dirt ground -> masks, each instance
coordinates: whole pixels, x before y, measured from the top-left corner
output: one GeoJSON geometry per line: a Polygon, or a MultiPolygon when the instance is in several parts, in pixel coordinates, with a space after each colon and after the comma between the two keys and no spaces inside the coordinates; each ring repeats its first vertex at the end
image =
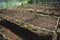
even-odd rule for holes
{"type": "MultiPolygon", "coordinates": [[[[51,7],[41,6],[39,5],[39,6],[38,5],[36,6],[36,5],[33,5],[33,6],[32,5],[18,6],[18,7],[13,7],[13,9],[12,8],[10,8],[7,10],[7,9],[2,9],[2,10],[0,10],[0,14],[9,16],[9,17],[13,17],[13,18],[30,23],[31,22],[31,24],[34,24],[36,27],[37,25],[40,26],[39,24],[43,24],[41,26],[44,26],[46,28],[51,30],[53,29],[54,30],[54,28],[52,28],[52,26],[56,25],[54,23],[56,22],[56,19],[55,18],[54,19],[51,17],[50,16],[59,17],[60,15],[59,13],[60,13],[60,8],[57,9],[55,9],[51,7]],[[36,16],[36,15],[44,14],[44,15],[49,15],[49,17],[41,17],[41,18],[39,18],[40,16],[36,16]],[[50,29],[50,27],[46,27],[48,23],[49,24],[48,26],[51,26],[51,29],[50,29]],[[33,19],[32,21],[30,19],[33,19]],[[25,21],[25,20],[28,20],[28,21],[25,21]],[[44,21],[44,22],[42,22],[42,20],[44,21]],[[46,24],[43,23],[45,22],[46,24]],[[44,18],[45,20],[43,20],[44,18]],[[47,19],[48,21],[46,21],[47,19]],[[52,25],[53,23],[54,25],[52,25]],[[28,14],[28,13],[30,13],[28,14]],[[40,19],[42,19],[40,20],[40,19]],[[49,20],[51,20],[49,21],[49,20]],[[41,7],[41,8],[40,8],[41,7]],[[36,16],[36,17],[35,16],[36,16]],[[33,18],[34,18],[34,19],[33,18]],[[38,19],[38,20],[37,20],[38,19]],[[48,20],[49,19],[49,20],[48,20]],[[41,22],[41,23],[40,22],[41,22]],[[46,22],[47,22],[47,23],[46,22]],[[50,22],[50,23],[49,22],[50,22]],[[51,24],[51,25],[50,24],[51,24]]],[[[3,24],[1,23],[1,25],[5,28],[3,28],[4,29],[3,32],[7,35],[8,35],[11,40],[51,40],[51,36],[48,37],[48,36],[40,36],[35,33],[34,33],[24,28],[23,28],[19,26],[10,22],[9,21],[6,23],[6,22],[3,22],[3,24]],[[19,28],[17,29],[17,28],[19,28]],[[50,39],[49,39],[50,38],[50,39]]],[[[60,36],[59,36],[60,34],[58,33],[58,40],[60,40],[59,38],[60,36]]]]}

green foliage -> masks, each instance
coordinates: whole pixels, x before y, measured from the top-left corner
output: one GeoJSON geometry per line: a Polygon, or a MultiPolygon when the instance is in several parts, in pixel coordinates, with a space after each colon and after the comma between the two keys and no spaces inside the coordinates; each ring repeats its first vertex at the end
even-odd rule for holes
{"type": "Polygon", "coordinates": [[[0,8],[6,8],[14,6],[24,5],[28,4],[28,2],[32,3],[36,2],[34,3],[45,2],[48,0],[4,0],[4,2],[0,2],[0,8]]]}
{"type": "Polygon", "coordinates": [[[27,2],[30,0],[5,0],[4,2],[0,2],[0,8],[6,8],[14,6],[18,6],[22,4],[24,5],[29,3],[27,2]]]}

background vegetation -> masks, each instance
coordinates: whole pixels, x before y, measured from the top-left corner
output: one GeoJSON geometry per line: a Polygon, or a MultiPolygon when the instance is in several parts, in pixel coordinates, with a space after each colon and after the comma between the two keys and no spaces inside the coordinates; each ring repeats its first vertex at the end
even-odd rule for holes
{"type": "Polygon", "coordinates": [[[5,8],[15,6],[23,4],[28,4],[28,0],[0,0],[0,8],[5,8]]]}

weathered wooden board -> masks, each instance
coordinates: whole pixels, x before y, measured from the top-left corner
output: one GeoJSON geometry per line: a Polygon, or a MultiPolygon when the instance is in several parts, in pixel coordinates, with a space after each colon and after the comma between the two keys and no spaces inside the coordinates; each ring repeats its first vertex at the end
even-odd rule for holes
{"type": "Polygon", "coordinates": [[[56,18],[52,16],[38,15],[40,14],[31,13],[24,11],[19,11],[6,9],[2,9],[4,10],[0,10],[0,15],[2,18],[3,19],[7,20],[21,26],[22,27],[23,27],[31,31],[40,35],[43,33],[44,35],[45,33],[48,34],[49,32],[53,32],[56,28],[57,23],[55,22],[57,22],[57,18],[56,18]],[[41,33],[41,31],[42,31],[42,32],[41,33]]]}

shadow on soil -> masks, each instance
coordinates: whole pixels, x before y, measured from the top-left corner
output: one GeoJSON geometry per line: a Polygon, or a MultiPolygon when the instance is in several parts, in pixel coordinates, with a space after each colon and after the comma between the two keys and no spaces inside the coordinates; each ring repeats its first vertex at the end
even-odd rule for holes
{"type": "Polygon", "coordinates": [[[36,34],[24,28],[20,27],[20,26],[10,22],[6,20],[2,21],[1,20],[0,24],[4,27],[12,31],[12,32],[25,40],[51,40],[51,36],[39,36],[36,34]]]}
{"type": "Polygon", "coordinates": [[[58,35],[57,40],[60,40],[60,33],[58,33],[57,37],[58,35]]]}
{"type": "MultiPolygon", "coordinates": [[[[57,40],[60,40],[60,32],[58,32],[57,35],[57,40]]],[[[58,29],[60,29],[60,24],[58,24],[58,29]]]]}

